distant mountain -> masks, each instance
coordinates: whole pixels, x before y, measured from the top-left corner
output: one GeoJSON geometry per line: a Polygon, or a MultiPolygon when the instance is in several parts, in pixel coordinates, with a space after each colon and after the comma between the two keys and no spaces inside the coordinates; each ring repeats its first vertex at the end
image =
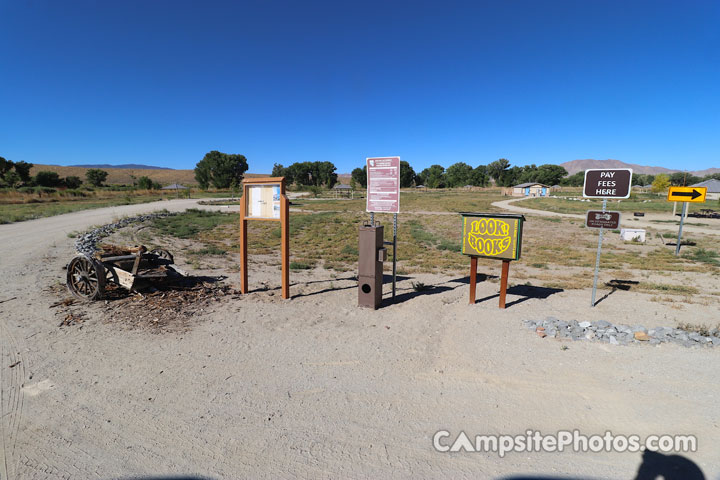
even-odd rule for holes
{"type": "Polygon", "coordinates": [[[90,168],[121,169],[136,169],[159,170],[172,170],[171,168],[163,167],[152,166],[139,164],[123,164],[119,165],[101,164],[82,164],[80,165],[70,165],[70,167],[90,168]]]}
{"type": "MultiPolygon", "coordinates": [[[[605,160],[584,159],[582,160],[577,160],[561,163],[560,166],[564,167],[570,175],[589,169],[612,168],[629,168],[633,169],[633,173],[642,174],[649,174],[656,175],[662,173],[669,174],[682,171],[678,169],[671,169],[660,167],[626,163],[618,160],[609,159],[605,160]]],[[[695,171],[689,171],[690,174],[701,177],[720,172],[720,168],[710,168],[705,170],[695,171]]]]}

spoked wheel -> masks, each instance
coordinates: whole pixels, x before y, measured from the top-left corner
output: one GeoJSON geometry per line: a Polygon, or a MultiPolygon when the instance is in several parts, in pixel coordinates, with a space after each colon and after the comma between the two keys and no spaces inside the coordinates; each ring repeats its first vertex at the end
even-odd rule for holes
{"type": "Polygon", "coordinates": [[[168,251],[163,249],[156,249],[158,250],[154,250],[150,253],[157,255],[158,259],[166,260],[171,264],[175,263],[174,262],[174,258],[172,254],[168,251]]]}
{"type": "Polygon", "coordinates": [[[106,277],[104,266],[90,257],[85,255],[78,255],[69,262],[67,269],[67,286],[71,293],[79,298],[89,300],[95,300],[100,299],[103,295],[106,277]]]}

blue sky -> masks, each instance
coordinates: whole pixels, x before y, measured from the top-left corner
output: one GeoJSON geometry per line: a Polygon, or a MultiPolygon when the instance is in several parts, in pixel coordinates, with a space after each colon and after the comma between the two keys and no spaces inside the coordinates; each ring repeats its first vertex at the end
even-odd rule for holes
{"type": "Polygon", "coordinates": [[[64,165],[94,163],[142,163],[175,168],[192,168],[209,149],[247,155],[251,172],[269,172],[274,162],[333,161],[341,173],[363,164],[366,156],[399,155],[419,170],[436,162],[445,166],[461,160],[474,166],[505,157],[515,165],[554,163],[587,158],[613,158],[628,162],[694,170],[720,166],[720,1],[496,1],[492,2],[288,1],[219,2],[141,1],[0,1],[0,156],[14,160],[64,165]]]}

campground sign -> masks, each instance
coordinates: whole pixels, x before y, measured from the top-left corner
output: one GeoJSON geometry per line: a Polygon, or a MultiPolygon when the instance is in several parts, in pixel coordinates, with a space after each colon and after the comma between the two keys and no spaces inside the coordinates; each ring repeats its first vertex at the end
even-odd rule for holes
{"type": "Polygon", "coordinates": [[[620,199],[629,198],[631,190],[632,169],[587,169],[585,173],[583,191],[583,196],[589,198],[597,198],[620,199]]]}

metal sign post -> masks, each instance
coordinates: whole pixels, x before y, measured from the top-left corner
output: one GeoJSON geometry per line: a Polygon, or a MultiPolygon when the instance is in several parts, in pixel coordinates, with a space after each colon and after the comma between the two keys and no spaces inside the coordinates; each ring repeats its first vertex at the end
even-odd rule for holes
{"type": "MultiPolygon", "coordinates": [[[[599,226],[599,235],[591,302],[591,307],[595,306],[596,295],[600,261],[605,222],[614,223],[615,212],[611,212],[609,218],[605,216],[606,212],[608,199],[624,199],[630,197],[632,185],[632,169],[589,169],[585,171],[583,190],[583,196],[587,198],[603,198],[603,204],[600,218],[590,218],[591,210],[586,218],[586,226],[593,228],[593,224],[599,226]]],[[[617,212],[617,221],[619,225],[620,216],[617,212]]]]}
{"type": "MultiPolygon", "coordinates": [[[[603,237],[604,228],[601,226],[599,230],[599,236],[594,277],[591,303],[591,307],[595,307],[596,292],[597,288],[597,284],[599,273],[600,258],[601,254],[603,237]]],[[[607,199],[603,199],[603,203],[602,210],[603,214],[606,211],[607,199]]]]}
{"type": "Polygon", "coordinates": [[[688,203],[683,201],[683,205],[681,214],[681,218],[679,226],[678,236],[677,241],[675,255],[676,257],[679,256],[681,244],[682,231],[688,203]]]}
{"type": "Polygon", "coordinates": [[[382,242],[386,245],[392,245],[393,249],[392,284],[392,299],[396,296],[397,248],[397,218],[399,211],[400,189],[400,157],[366,158],[367,184],[366,211],[370,213],[371,225],[375,226],[375,212],[382,213],[393,213],[393,237],[392,242],[382,242]]]}

